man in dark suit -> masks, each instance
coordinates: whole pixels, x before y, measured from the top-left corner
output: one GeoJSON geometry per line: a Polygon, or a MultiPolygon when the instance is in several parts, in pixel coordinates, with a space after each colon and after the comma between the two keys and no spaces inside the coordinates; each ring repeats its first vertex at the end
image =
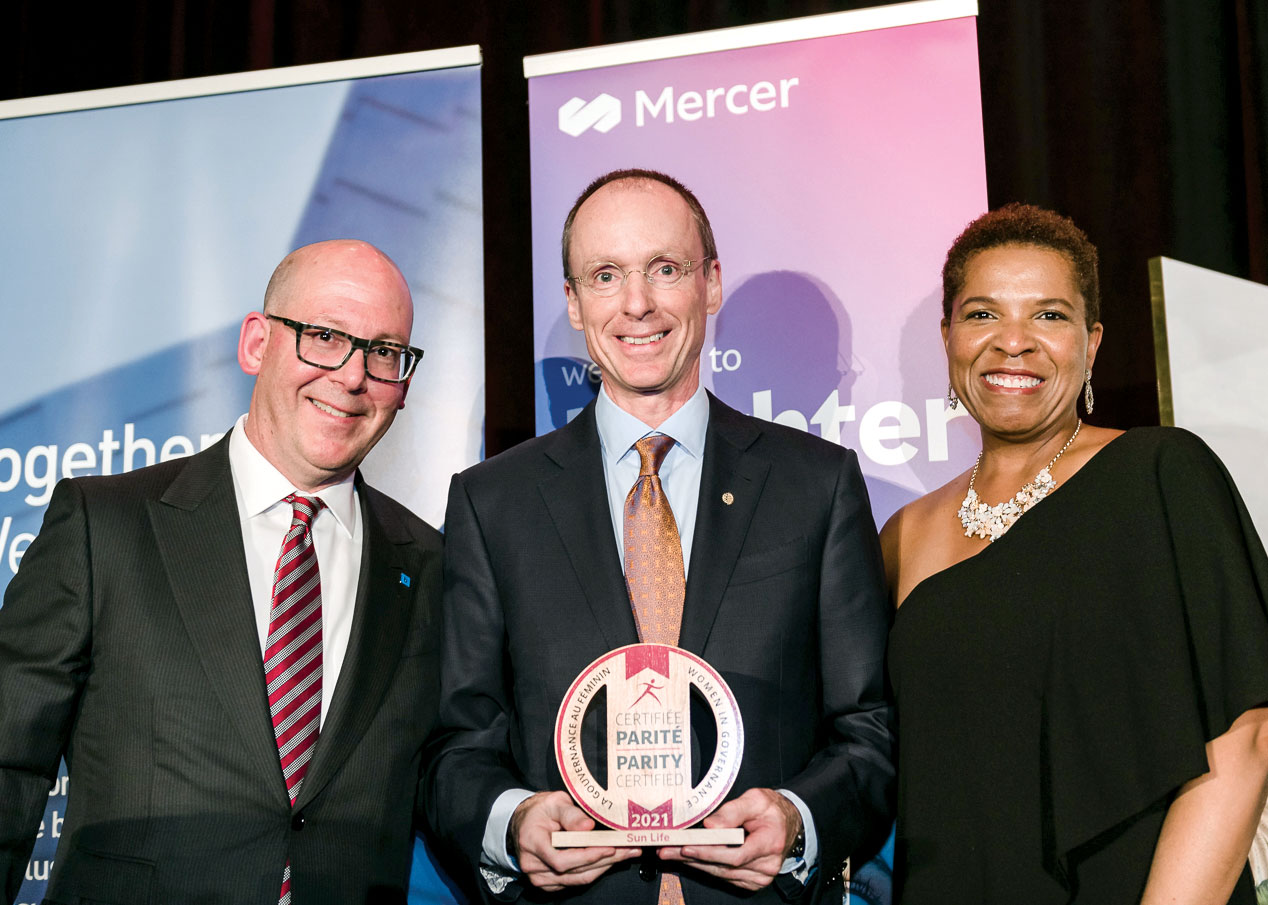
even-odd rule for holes
{"type": "Polygon", "coordinates": [[[405,902],[422,748],[436,708],[441,544],[438,532],[362,481],[356,469],[401,409],[420,350],[408,346],[414,312],[405,280],[388,257],[364,242],[341,240],[306,246],[286,257],[270,281],[263,308],[243,321],[238,351],[241,367],[256,378],[248,413],[223,440],[201,454],[121,475],[66,480],[56,487],[39,536],[30,546],[0,608],[0,861],[7,903],[15,898],[61,756],[73,780],[47,902],[251,904],[405,902]]]}
{"type": "Polygon", "coordinates": [[[703,391],[698,378],[707,318],[721,307],[720,267],[707,217],[692,193],[670,177],[646,171],[620,171],[597,180],[579,198],[564,227],[563,246],[568,314],[602,373],[601,396],[566,426],[455,476],[448,503],[441,715],[427,784],[429,817],[443,840],[470,862],[483,895],[605,903],[819,900],[839,879],[841,864],[862,841],[887,830],[891,816],[892,741],[881,673],[888,618],[875,530],[855,454],[804,433],[741,415],[703,391]],[[631,503],[644,479],[653,473],[672,510],[672,552],[660,562],[678,581],[679,645],[700,655],[721,673],[734,692],[746,727],[744,755],[731,798],[704,822],[709,827],[744,827],[748,836],[742,847],[690,846],[643,851],[608,847],[554,849],[551,831],[592,829],[593,821],[564,793],[551,742],[556,715],[570,683],[596,656],[648,636],[631,606],[631,503]],[[647,465],[635,444],[660,435],[661,462],[647,465]]]}

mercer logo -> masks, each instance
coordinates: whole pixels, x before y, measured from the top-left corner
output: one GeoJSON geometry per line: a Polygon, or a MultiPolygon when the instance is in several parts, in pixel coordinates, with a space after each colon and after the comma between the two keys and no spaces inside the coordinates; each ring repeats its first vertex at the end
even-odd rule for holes
{"type": "Polygon", "coordinates": [[[621,122],[622,114],[621,102],[616,98],[604,92],[588,102],[578,97],[573,97],[558,109],[558,129],[575,138],[592,128],[601,133],[606,133],[621,122]]]}
{"type": "MultiPolygon", "coordinates": [[[[751,85],[745,83],[676,92],[672,85],[649,92],[638,88],[633,95],[634,127],[640,128],[653,122],[669,125],[679,122],[691,122],[723,116],[742,116],[752,112],[763,113],[790,107],[792,90],[800,85],[798,77],[758,82],[751,85]]],[[[589,102],[574,96],[558,109],[558,122],[560,130],[573,137],[577,137],[592,128],[601,133],[607,133],[622,122],[622,102],[617,98],[603,92],[589,102]]]]}

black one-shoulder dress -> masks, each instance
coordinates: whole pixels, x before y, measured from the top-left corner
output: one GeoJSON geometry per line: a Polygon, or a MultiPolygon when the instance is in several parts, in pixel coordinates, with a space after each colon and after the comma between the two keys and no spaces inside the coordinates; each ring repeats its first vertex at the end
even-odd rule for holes
{"type": "MultiPolygon", "coordinates": [[[[1200,439],[1177,428],[1139,428],[1115,439],[983,552],[920,583],[900,607],[889,642],[889,670],[898,708],[899,786],[895,900],[905,905],[1086,903],[1096,905],[1138,904],[1166,810],[1181,784],[1208,771],[1204,747],[1246,710],[1268,703],[1268,558],[1228,472],[1200,439]]],[[[1231,902],[1255,903],[1249,872],[1245,870],[1231,902]]]]}

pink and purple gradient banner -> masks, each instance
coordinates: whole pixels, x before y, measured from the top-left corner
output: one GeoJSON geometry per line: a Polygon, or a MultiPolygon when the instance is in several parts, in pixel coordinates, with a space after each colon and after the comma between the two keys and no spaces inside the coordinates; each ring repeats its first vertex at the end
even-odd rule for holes
{"type": "MultiPolygon", "coordinates": [[[[940,268],[949,243],[987,205],[975,20],[972,16],[877,28],[878,9],[801,20],[823,23],[824,36],[761,44],[761,26],[736,30],[750,46],[604,66],[604,47],[576,53],[583,68],[530,78],[537,431],[543,433],[563,424],[598,391],[582,337],[567,324],[559,246],[561,226],[572,201],[592,179],[614,168],[641,167],[666,171],[694,190],[708,213],[717,237],[725,301],[705,340],[701,380],[723,400],[745,412],[799,427],[859,451],[879,525],[898,507],[949,480],[969,465],[979,446],[973,423],[945,406],[947,376],[940,336],[940,268]],[[855,30],[866,14],[869,30],[855,30]]],[[[611,60],[637,57],[639,44],[612,47],[611,60]]],[[[643,42],[652,57],[666,42],[643,42]]]]}

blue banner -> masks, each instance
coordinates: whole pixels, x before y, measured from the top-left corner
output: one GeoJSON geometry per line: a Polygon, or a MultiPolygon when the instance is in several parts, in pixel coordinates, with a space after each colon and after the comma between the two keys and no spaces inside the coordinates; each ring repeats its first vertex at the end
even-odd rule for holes
{"type": "MultiPolygon", "coordinates": [[[[449,475],[481,458],[484,407],[483,288],[479,66],[453,64],[454,52],[412,55],[413,71],[361,78],[226,92],[223,79],[198,80],[200,95],[0,120],[0,308],[5,314],[0,346],[14,376],[0,392],[0,592],[8,585],[39,525],[54,484],[63,477],[123,472],[204,449],[220,437],[248,407],[252,381],[237,368],[236,347],[241,317],[259,306],[272,268],[292,248],[325,238],[360,237],[380,247],[399,263],[417,304],[412,343],[426,348],[406,409],[363,467],[368,479],[438,527],[442,522],[449,475]]],[[[35,904],[44,894],[64,818],[69,781],[64,771],[54,787],[18,902],[35,904]]],[[[453,902],[419,844],[411,902],[453,902]]],[[[362,76],[375,61],[355,61],[348,70],[362,76]]]]}

